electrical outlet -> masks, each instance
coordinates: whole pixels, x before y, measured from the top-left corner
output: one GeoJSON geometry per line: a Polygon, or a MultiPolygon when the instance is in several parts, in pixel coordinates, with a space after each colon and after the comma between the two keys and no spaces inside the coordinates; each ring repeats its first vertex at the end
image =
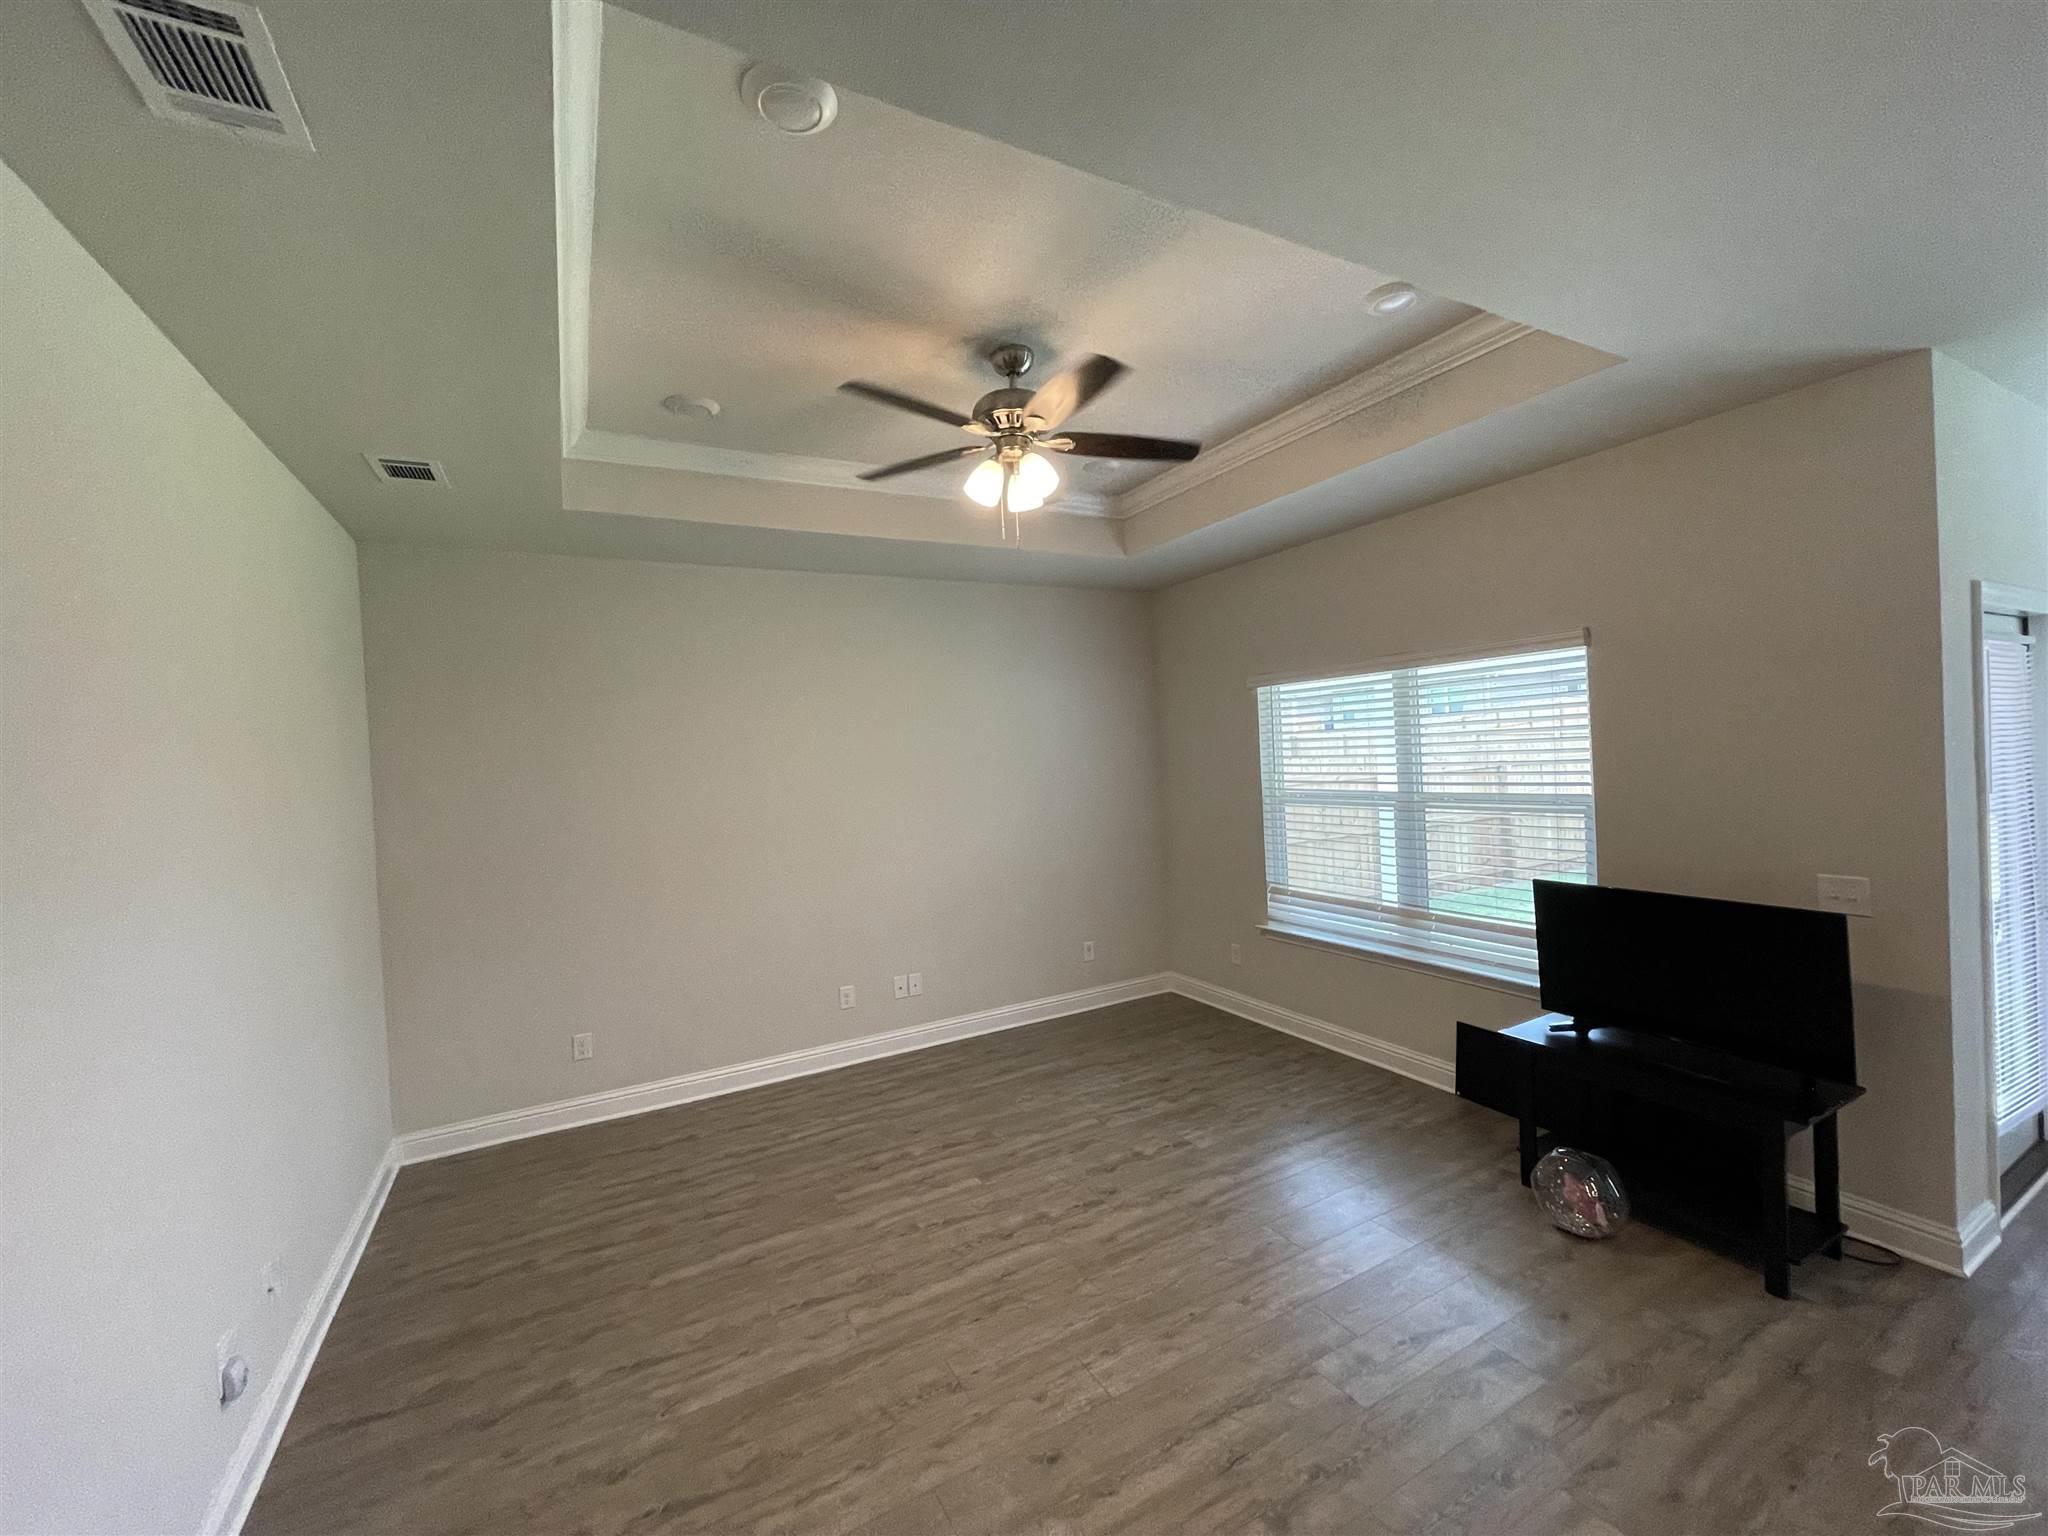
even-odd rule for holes
{"type": "Polygon", "coordinates": [[[1093,962],[1096,957],[1096,946],[1094,941],[1088,940],[1082,943],[1082,958],[1084,962],[1093,962]]]}
{"type": "Polygon", "coordinates": [[[894,996],[898,999],[908,998],[909,994],[907,975],[899,974],[893,977],[893,986],[894,996]]]}
{"type": "Polygon", "coordinates": [[[839,1007],[843,1010],[855,1008],[856,991],[854,985],[845,985],[839,988],[839,1007]]]}
{"type": "Polygon", "coordinates": [[[572,1060],[579,1061],[591,1060],[594,1055],[594,1035],[588,1032],[572,1034],[572,1060]]]}
{"type": "Polygon", "coordinates": [[[1234,942],[1229,947],[1229,960],[1232,965],[1242,965],[1241,945],[1234,942]]]}
{"type": "Polygon", "coordinates": [[[1817,880],[1818,906],[1825,911],[1837,911],[1852,915],[1870,916],[1872,912],[1870,880],[1865,877],[1821,874],[1817,880]]]}
{"type": "Polygon", "coordinates": [[[922,972],[909,973],[907,980],[908,991],[911,996],[917,996],[922,995],[924,988],[922,972]]]}

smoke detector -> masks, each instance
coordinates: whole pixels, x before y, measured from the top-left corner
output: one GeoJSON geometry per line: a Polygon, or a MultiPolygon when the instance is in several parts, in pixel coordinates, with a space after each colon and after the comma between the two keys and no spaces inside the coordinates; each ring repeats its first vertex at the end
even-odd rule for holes
{"type": "Polygon", "coordinates": [[[1403,312],[1415,305],[1420,297],[1418,291],[1410,284],[1397,281],[1381,285],[1370,292],[1366,297],[1366,304],[1372,313],[1382,316],[1390,316],[1403,312]]]}
{"type": "Polygon", "coordinates": [[[312,153],[314,147],[262,17],[255,7],[235,0],[212,0],[204,5],[178,0],[80,0],[153,114],[168,121],[205,127],[240,138],[312,153]]]}
{"type": "Polygon", "coordinates": [[[835,121],[839,105],[834,87],[822,80],[801,76],[763,62],[749,66],[740,83],[741,98],[763,121],[780,132],[792,136],[810,136],[824,131],[835,121]]]}

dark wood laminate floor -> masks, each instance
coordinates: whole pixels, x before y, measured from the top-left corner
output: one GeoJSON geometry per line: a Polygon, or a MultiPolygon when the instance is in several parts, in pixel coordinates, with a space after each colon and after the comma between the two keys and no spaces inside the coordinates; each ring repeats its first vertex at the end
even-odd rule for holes
{"type": "Polygon", "coordinates": [[[1771,1302],[1751,1271],[1638,1225],[1600,1245],[1550,1230],[1515,1180],[1512,1125],[1443,1094],[1171,996],[405,1170],[395,1186],[247,1526],[250,1533],[811,1532],[937,1533],[1146,1531],[1788,1536],[1897,1528],[1874,1517],[1891,1489],[1866,1462],[1879,1433],[1918,1423],[1996,1467],[2048,1485],[2048,1203],[2036,1202],[1975,1281],[1815,1259],[1795,1272],[1796,1301],[1771,1302]]]}

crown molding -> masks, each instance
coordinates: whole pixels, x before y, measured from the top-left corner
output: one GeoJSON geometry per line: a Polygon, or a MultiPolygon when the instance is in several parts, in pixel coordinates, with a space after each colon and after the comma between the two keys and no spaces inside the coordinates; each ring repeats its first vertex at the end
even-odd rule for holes
{"type": "MultiPolygon", "coordinates": [[[[1064,488],[1057,497],[1058,509],[1071,514],[1127,519],[1465,365],[1534,332],[1533,327],[1483,312],[1244,431],[1114,497],[1064,488]]],[[[696,444],[580,426],[564,457],[652,468],[937,499],[930,486],[858,479],[868,465],[849,461],[696,444]]]]}
{"type": "MultiPolygon", "coordinates": [[[[590,322],[603,5],[597,0],[551,0],[554,31],[554,127],[561,426],[564,458],[920,498],[948,499],[929,485],[863,481],[857,477],[870,465],[839,460],[723,448],[592,428],[589,424],[590,322]]],[[[1065,514],[1109,516],[1110,500],[1103,494],[1063,488],[1051,504],[1065,514]]]]}
{"type": "MultiPolygon", "coordinates": [[[[860,462],[718,447],[585,427],[565,452],[566,458],[692,473],[762,480],[933,500],[950,500],[950,494],[933,488],[929,482],[865,481],[857,477],[871,466],[860,462]]],[[[1047,506],[1066,514],[1110,516],[1110,501],[1097,493],[1061,490],[1047,506]]]]}
{"type": "MultiPolygon", "coordinates": [[[[559,362],[564,458],[926,499],[947,499],[929,485],[859,480],[867,465],[848,461],[726,448],[592,428],[589,424],[590,322],[602,19],[601,0],[552,0],[555,41],[554,83],[559,362]]],[[[1533,328],[1483,312],[1290,408],[1117,495],[1062,488],[1053,504],[1063,513],[1127,519],[1532,333],[1533,328]]]]}
{"type": "Polygon", "coordinates": [[[1373,407],[1532,333],[1536,328],[1486,312],[1458,324],[1208,449],[1198,458],[1165,471],[1118,495],[1110,502],[1109,516],[1129,518],[1373,407]]]}

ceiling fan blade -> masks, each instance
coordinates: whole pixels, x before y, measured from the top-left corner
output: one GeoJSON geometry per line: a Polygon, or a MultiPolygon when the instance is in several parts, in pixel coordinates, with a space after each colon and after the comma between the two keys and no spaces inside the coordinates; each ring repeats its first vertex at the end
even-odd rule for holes
{"type": "Polygon", "coordinates": [[[838,386],[839,391],[881,403],[956,427],[966,428],[970,425],[969,417],[930,402],[879,386],[859,381],[848,381],[838,386]]]}
{"type": "Polygon", "coordinates": [[[1201,444],[1134,435],[1076,432],[1069,432],[1039,444],[1061,451],[1085,456],[1116,459],[1183,462],[1194,459],[1200,451],[1201,444]]]}
{"type": "Polygon", "coordinates": [[[863,481],[876,481],[947,463],[967,456],[990,451],[990,445],[984,442],[974,442],[940,452],[862,472],[856,477],[863,481]]]}
{"type": "Polygon", "coordinates": [[[1045,430],[1052,430],[1114,383],[1126,370],[1124,365],[1112,358],[1095,354],[1083,358],[1039,387],[1025,407],[1025,416],[1039,418],[1045,430]]]}

